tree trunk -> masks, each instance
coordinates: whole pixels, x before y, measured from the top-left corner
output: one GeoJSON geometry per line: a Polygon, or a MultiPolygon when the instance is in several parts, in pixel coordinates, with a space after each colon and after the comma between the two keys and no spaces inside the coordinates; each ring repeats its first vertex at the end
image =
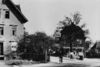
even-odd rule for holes
{"type": "Polygon", "coordinates": [[[70,52],[72,52],[72,43],[70,43],[70,52]]]}
{"type": "Polygon", "coordinates": [[[70,52],[72,52],[72,36],[70,36],[70,52]]]}
{"type": "Polygon", "coordinates": [[[48,59],[48,54],[47,56],[48,52],[46,48],[45,50],[45,63],[46,63],[48,59]]]}

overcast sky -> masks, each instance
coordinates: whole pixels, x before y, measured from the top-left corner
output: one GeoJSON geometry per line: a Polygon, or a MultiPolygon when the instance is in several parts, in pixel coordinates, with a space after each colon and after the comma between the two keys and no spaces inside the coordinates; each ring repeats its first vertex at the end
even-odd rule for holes
{"type": "Polygon", "coordinates": [[[47,33],[48,35],[52,35],[53,34],[55,29],[56,29],[57,23],[59,23],[59,21],[63,20],[65,16],[70,16],[74,13],[78,11],[82,14],[82,19],[81,23],[86,23],[87,25],[87,27],[86,28],[90,30],[90,37],[91,37],[93,41],[100,40],[100,28],[99,30],[100,26],[100,0],[20,0],[19,3],[20,3],[23,14],[27,17],[29,21],[25,24],[25,26],[27,30],[29,33],[33,33],[37,31],[43,31],[47,33]]]}

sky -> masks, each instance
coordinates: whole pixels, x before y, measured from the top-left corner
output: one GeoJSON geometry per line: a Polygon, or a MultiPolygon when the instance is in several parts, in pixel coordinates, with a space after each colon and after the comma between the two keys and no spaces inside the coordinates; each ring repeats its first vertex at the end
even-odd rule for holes
{"type": "Polygon", "coordinates": [[[54,32],[56,28],[58,23],[60,22],[58,21],[61,21],[65,19],[65,16],[71,17],[74,13],[78,11],[82,16],[81,24],[86,23],[86,28],[84,29],[89,29],[90,33],[89,32],[89,36],[93,41],[100,40],[100,29],[99,31],[100,25],[100,0],[15,0],[13,1],[17,3],[15,4],[20,4],[22,12],[23,12],[23,14],[27,17],[28,21],[25,25],[26,29],[30,34],[34,33],[38,31],[46,32],[48,35],[52,35],[54,32]]]}

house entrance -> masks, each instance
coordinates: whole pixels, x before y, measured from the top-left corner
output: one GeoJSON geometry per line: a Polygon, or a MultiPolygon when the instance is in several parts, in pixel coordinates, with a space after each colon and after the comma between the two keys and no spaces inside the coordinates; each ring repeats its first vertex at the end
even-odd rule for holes
{"type": "Polygon", "coordinates": [[[0,60],[3,60],[4,59],[3,54],[3,42],[0,42],[0,60]]]}

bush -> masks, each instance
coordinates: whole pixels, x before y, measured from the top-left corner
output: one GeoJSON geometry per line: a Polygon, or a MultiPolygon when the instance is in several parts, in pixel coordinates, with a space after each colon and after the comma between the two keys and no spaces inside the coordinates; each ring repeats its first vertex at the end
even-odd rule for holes
{"type": "Polygon", "coordinates": [[[45,59],[45,55],[43,54],[34,54],[26,53],[22,55],[21,54],[21,58],[24,60],[28,60],[39,61],[44,61],[45,59]]]}
{"type": "Polygon", "coordinates": [[[87,58],[100,58],[99,54],[100,56],[100,54],[89,52],[87,52],[86,55],[87,58]]]}

